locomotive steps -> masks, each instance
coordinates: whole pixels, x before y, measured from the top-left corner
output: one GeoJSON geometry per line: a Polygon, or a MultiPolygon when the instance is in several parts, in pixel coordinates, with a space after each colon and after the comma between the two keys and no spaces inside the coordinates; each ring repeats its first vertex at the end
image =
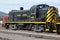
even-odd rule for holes
{"type": "Polygon", "coordinates": [[[7,30],[0,30],[0,33],[12,34],[18,35],[22,35],[31,37],[42,38],[51,39],[55,39],[59,40],[60,39],[60,35],[57,35],[53,33],[39,33],[28,31],[19,31],[7,30]]]}

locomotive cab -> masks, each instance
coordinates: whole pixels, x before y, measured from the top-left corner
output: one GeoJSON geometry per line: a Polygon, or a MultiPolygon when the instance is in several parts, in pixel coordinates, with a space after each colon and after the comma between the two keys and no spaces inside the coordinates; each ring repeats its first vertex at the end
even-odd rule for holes
{"type": "Polygon", "coordinates": [[[39,5],[35,5],[31,7],[31,15],[34,15],[35,19],[35,21],[38,21],[36,22],[40,21],[45,22],[46,20],[46,14],[49,7],[49,6],[45,4],[41,4],[39,5]]]}

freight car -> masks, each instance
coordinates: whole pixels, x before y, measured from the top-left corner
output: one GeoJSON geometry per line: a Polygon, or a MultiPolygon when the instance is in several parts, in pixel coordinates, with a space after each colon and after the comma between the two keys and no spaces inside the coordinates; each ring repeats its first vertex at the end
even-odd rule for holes
{"type": "Polygon", "coordinates": [[[51,6],[44,4],[38,4],[40,5],[36,5],[32,6],[29,10],[23,10],[23,7],[20,8],[20,10],[13,10],[9,12],[8,20],[9,21],[5,23],[5,28],[9,29],[13,29],[18,30],[16,29],[24,30],[29,30],[38,31],[42,32],[40,31],[53,32],[57,32],[57,29],[60,27],[56,27],[60,25],[60,23],[58,21],[58,8],[54,7],[55,6],[51,6]]]}
{"type": "Polygon", "coordinates": [[[3,16],[3,20],[2,27],[4,27],[6,22],[8,22],[8,16],[3,16]]]}

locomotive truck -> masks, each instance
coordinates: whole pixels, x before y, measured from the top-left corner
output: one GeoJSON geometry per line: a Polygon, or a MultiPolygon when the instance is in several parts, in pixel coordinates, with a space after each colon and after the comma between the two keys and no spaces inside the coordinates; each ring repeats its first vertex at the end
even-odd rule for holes
{"type": "Polygon", "coordinates": [[[38,32],[36,31],[43,32],[57,32],[59,35],[60,31],[60,22],[58,20],[58,8],[54,7],[55,6],[50,6],[46,4],[40,4],[38,5],[34,5],[28,10],[23,10],[23,7],[20,8],[20,10],[13,10],[9,12],[8,17],[7,16],[8,21],[5,22],[4,25],[6,29],[20,30],[30,30],[34,31],[38,32]]]}

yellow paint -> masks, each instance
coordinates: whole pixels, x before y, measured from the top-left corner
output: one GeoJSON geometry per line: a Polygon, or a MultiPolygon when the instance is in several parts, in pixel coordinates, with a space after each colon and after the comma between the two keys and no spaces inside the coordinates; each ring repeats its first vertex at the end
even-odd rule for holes
{"type": "Polygon", "coordinates": [[[57,32],[57,30],[53,30],[53,32],[57,32]]]}
{"type": "Polygon", "coordinates": [[[51,20],[47,20],[50,22],[52,22],[50,21],[54,18],[49,19],[51,20]]]}
{"type": "Polygon", "coordinates": [[[21,16],[21,14],[16,15],[19,16],[21,16]]]}
{"type": "Polygon", "coordinates": [[[27,16],[27,14],[22,14],[22,16],[27,16]]]}
{"type": "Polygon", "coordinates": [[[26,23],[24,24],[29,23],[35,23],[42,24],[46,24],[46,22],[6,22],[9,23],[19,23],[21,24],[26,23]]]}
{"type": "Polygon", "coordinates": [[[47,13],[47,17],[49,17],[53,12],[52,10],[48,15],[47,13]]]}
{"type": "Polygon", "coordinates": [[[48,13],[52,10],[54,9],[52,8],[50,8],[47,13],[48,13]]]}
{"type": "Polygon", "coordinates": [[[55,23],[58,24],[60,24],[60,22],[55,23]]]}
{"type": "Polygon", "coordinates": [[[54,14],[51,15],[51,16],[47,18],[47,21],[51,19],[51,18],[54,14]]]}
{"type": "Polygon", "coordinates": [[[46,29],[46,31],[49,31],[49,29],[46,29]]]}
{"type": "Polygon", "coordinates": [[[33,16],[31,16],[31,18],[36,18],[33,16]]]}

